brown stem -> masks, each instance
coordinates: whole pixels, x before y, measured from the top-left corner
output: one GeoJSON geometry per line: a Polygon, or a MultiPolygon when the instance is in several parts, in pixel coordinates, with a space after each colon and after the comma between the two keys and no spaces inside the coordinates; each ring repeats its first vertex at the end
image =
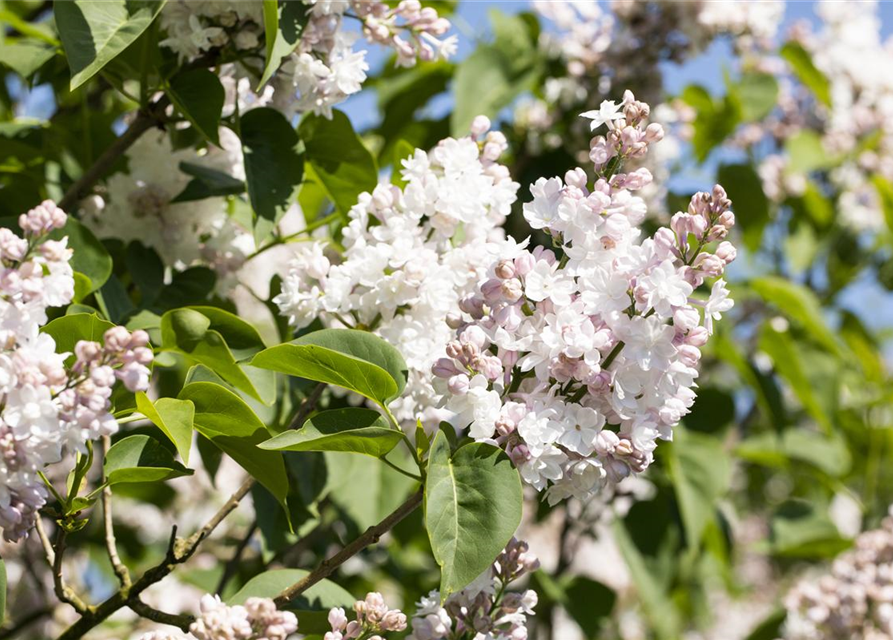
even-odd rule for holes
{"type": "Polygon", "coordinates": [[[276,605],[281,607],[320,581],[326,578],[343,563],[370,545],[377,543],[382,535],[391,529],[419,506],[423,499],[423,490],[419,489],[394,511],[379,523],[368,528],[364,533],[331,557],[324,560],[310,573],[301,580],[284,590],[275,600],[276,605]]]}
{"type": "Polygon", "coordinates": [[[72,606],[77,611],[83,615],[88,613],[90,609],[70,587],[66,583],[64,579],[62,563],[66,546],[67,533],[61,526],[58,530],[56,542],[54,546],[55,552],[53,566],[54,590],[59,600],[72,606]]]}
{"type": "MultiPolygon", "coordinates": [[[[102,603],[82,613],[82,617],[60,635],[58,640],[75,640],[83,637],[117,611],[126,606],[138,613],[139,607],[153,615],[162,615],[186,623],[185,617],[176,617],[150,608],[139,600],[140,594],[152,585],[160,581],[168,575],[179,565],[186,562],[196,551],[201,544],[237,507],[240,502],[250,491],[256,481],[252,478],[247,478],[239,488],[202,528],[187,539],[177,538],[174,528],[165,558],[161,563],[149,569],[127,589],[122,588],[102,603]]],[[[314,407],[322,392],[319,385],[302,404],[292,423],[302,424],[314,407]]]]}
{"type": "Polygon", "coordinates": [[[59,207],[65,210],[73,208],[81,198],[87,195],[89,191],[133,144],[148,130],[162,121],[164,108],[170,103],[166,96],[162,96],[145,109],[141,110],[122,135],[113,142],[92,165],[66,192],[58,203],[59,207]]]}
{"type": "MultiPolygon", "coordinates": [[[[110,486],[105,486],[101,495],[106,550],[114,572],[117,577],[122,588],[127,589],[131,584],[131,577],[128,568],[121,560],[118,552],[114,530],[111,501],[112,495],[110,486]]],[[[104,455],[111,446],[110,436],[102,436],[104,455]]],[[[100,482],[105,483],[104,467],[100,482]]]]}
{"type": "Polygon", "coordinates": [[[302,404],[299,410],[289,424],[288,429],[292,430],[301,428],[309,415],[314,409],[327,385],[325,383],[319,382],[314,388],[302,404]]]}
{"type": "Polygon", "coordinates": [[[142,617],[157,623],[175,626],[186,632],[189,630],[189,626],[196,620],[193,616],[186,614],[172,614],[158,610],[146,604],[139,597],[129,598],[127,605],[130,609],[142,617]]]}

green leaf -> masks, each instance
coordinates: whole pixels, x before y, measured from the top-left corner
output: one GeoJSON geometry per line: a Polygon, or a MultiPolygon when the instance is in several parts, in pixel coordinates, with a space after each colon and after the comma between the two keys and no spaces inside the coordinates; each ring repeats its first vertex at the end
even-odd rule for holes
{"type": "Polygon", "coordinates": [[[776,640],[783,635],[783,628],[787,615],[787,611],[781,608],[772,613],[756,626],[744,640],[776,640]]]}
{"type": "Polygon", "coordinates": [[[275,224],[294,202],[303,174],[303,158],[300,152],[299,138],[293,127],[282,113],[274,109],[265,107],[250,110],[240,119],[240,131],[245,167],[247,189],[252,207],[257,216],[275,224]]]}
{"type": "Polygon", "coordinates": [[[338,210],[345,215],[356,204],[360,193],[373,191],[378,182],[377,169],[372,155],[356,134],[347,116],[335,109],[331,120],[319,115],[307,114],[300,123],[298,132],[305,145],[307,162],[311,165],[320,183],[338,210]]]}
{"type": "Polygon", "coordinates": [[[890,231],[893,232],[893,183],[878,175],[872,176],[872,181],[879,197],[887,226],[890,231]]]}
{"type": "Polygon", "coordinates": [[[506,454],[501,450],[486,443],[471,443],[461,447],[452,456],[446,436],[439,432],[432,443],[428,464],[425,488],[425,522],[435,559],[441,568],[440,594],[443,598],[464,588],[490,566],[512,537],[520,523],[522,510],[522,493],[519,475],[506,454]]]}
{"type": "MultiPolygon", "coordinates": [[[[81,292],[85,295],[99,289],[110,278],[112,271],[112,259],[103,245],[90,230],[70,215],[65,226],[50,233],[49,238],[57,240],[68,237],[68,246],[74,251],[70,263],[75,272],[82,274],[88,279],[89,286],[87,291],[81,292]]],[[[74,4],[76,0],[71,0],[70,4],[74,4]]]]}
{"type": "Polygon", "coordinates": [[[751,165],[721,165],[718,171],[717,181],[725,186],[738,222],[743,230],[744,240],[747,247],[751,252],[756,252],[761,246],[763,230],[769,220],[769,202],[763,191],[762,181],[751,165]]]}
{"type": "Polygon", "coordinates": [[[832,431],[831,417],[825,410],[814,390],[801,357],[801,352],[789,331],[778,331],[767,322],[760,331],[759,348],[771,358],[776,372],[787,381],[802,404],[812,417],[828,432],[832,431]]]}
{"type": "Polygon", "coordinates": [[[602,621],[610,616],[613,610],[617,597],[614,591],[602,583],[583,576],[574,576],[564,588],[565,599],[563,603],[568,613],[581,628],[588,639],[597,637],[602,625],[602,621]]]}
{"type": "Polygon", "coordinates": [[[810,55],[798,42],[790,41],[781,48],[780,54],[791,66],[794,73],[805,86],[810,89],[819,102],[829,107],[831,106],[831,89],[829,79],[814,64],[810,55]]]}
{"type": "Polygon", "coordinates": [[[162,310],[172,309],[206,301],[212,294],[216,281],[216,276],[214,271],[206,267],[192,267],[183,271],[174,273],[170,284],[165,286],[155,300],[155,305],[162,310]]]}
{"type": "Polygon", "coordinates": [[[842,477],[850,471],[852,464],[852,458],[845,441],[836,433],[829,436],[808,430],[788,428],[780,434],[772,432],[761,434],[747,438],[736,447],[736,455],[745,460],[758,464],[776,467],[786,467],[789,461],[793,460],[809,464],[832,477],[842,477]]]}
{"type": "Polygon", "coordinates": [[[455,107],[450,120],[451,132],[457,136],[466,134],[475,116],[481,114],[494,118],[517,97],[527,90],[533,89],[540,74],[539,61],[536,52],[537,30],[535,23],[522,15],[508,15],[493,9],[490,14],[495,37],[493,44],[480,46],[458,65],[454,82],[455,107]]]}
{"type": "Polygon", "coordinates": [[[308,334],[294,341],[269,348],[256,355],[251,362],[253,366],[303,378],[331,384],[354,391],[384,406],[402,393],[406,383],[407,367],[400,353],[384,340],[368,332],[344,329],[326,329],[308,334]]]}
{"type": "Polygon", "coordinates": [[[154,403],[142,391],[136,394],[136,409],[144,415],[168,437],[175,446],[184,462],[188,464],[191,447],[195,408],[191,402],[172,398],[161,398],[154,403]]]}
{"type": "MultiPolygon", "coordinates": [[[[332,608],[339,607],[349,609],[355,601],[354,597],[340,586],[329,580],[323,579],[296,598],[285,605],[285,609],[292,611],[296,614],[302,634],[322,634],[332,629],[327,622],[328,611],[332,608]]],[[[250,597],[274,598],[287,588],[304,578],[309,572],[302,569],[277,569],[264,572],[252,578],[235,594],[226,601],[230,606],[242,604],[250,597]]]]}
{"type": "Polygon", "coordinates": [[[308,419],[301,429],[287,431],[259,445],[264,450],[311,451],[333,451],[359,453],[374,457],[382,457],[391,451],[403,439],[403,434],[390,427],[384,417],[376,411],[362,408],[345,408],[321,412],[308,419]]]}
{"type": "Polygon", "coordinates": [[[266,63],[263,74],[259,83],[259,88],[263,86],[279,68],[282,58],[292,53],[300,42],[300,37],[309,19],[309,7],[303,3],[283,0],[277,3],[276,0],[264,0],[263,4],[265,37],[266,41],[266,63]]]}
{"type": "Polygon", "coordinates": [[[106,453],[104,464],[105,472],[109,486],[124,483],[158,482],[177,477],[192,475],[193,471],[176,462],[170,451],[148,435],[132,435],[118,441],[106,453]]]}
{"type": "Polygon", "coordinates": [[[265,402],[249,376],[238,363],[226,340],[220,332],[212,328],[213,320],[198,310],[204,307],[175,309],[167,312],[161,318],[162,343],[165,349],[179,352],[186,356],[193,362],[203,364],[212,370],[228,383],[259,401],[265,402]]]}
{"type": "Polygon", "coordinates": [[[692,147],[699,162],[704,162],[714,148],[723,142],[737,127],[741,120],[741,102],[733,92],[716,101],[704,87],[697,85],[689,85],[682,93],[682,99],[696,110],[697,114],[693,124],[692,147]]]}
{"type": "Polygon", "coordinates": [[[51,321],[40,330],[55,339],[57,353],[73,353],[77,342],[82,340],[103,343],[103,336],[106,331],[116,326],[95,314],[80,313],[63,316],[51,321]]]}
{"type": "Polygon", "coordinates": [[[772,75],[764,73],[744,73],[734,88],[741,105],[741,114],[743,122],[755,122],[761,120],[770,113],[777,103],[778,93],[778,83],[772,75]]]}
{"type": "Polygon", "coordinates": [[[798,174],[805,174],[813,171],[832,167],[835,159],[829,157],[820,137],[814,131],[804,130],[785,140],[785,150],[788,160],[786,170],[791,173],[798,174]]]}
{"type": "Polygon", "coordinates": [[[704,530],[708,523],[714,516],[718,501],[730,487],[732,469],[731,462],[720,441],[713,437],[690,432],[678,426],[674,431],[674,441],[670,449],[668,460],[670,474],[679,504],[688,546],[694,548],[698,547],[704,530]]]}
{"type": "Polygon", "coordinates": [[[829,558],[851,546],[851,541],[842,537],[830,517],[815,506],[805,501],[789,500],[781,505],[773,515],[770,524],[770,547],[773,555],[796,558],[829,558]]]}
{"type": "Polygon", "coordinates": [[[639,600],[657,638],[661,640],[674,640],[678,638],[681,625],[678,611],[655,573],[651,570],[642,553],[636,545],[623,521],[618,518],[613,521],[612,531],[617,545],[626,563],[639,600]]]}
{"type": "Polygon", "coordinates": [[[68,60],[72,75],[69,89],[73,91],[88,80],[135,41],[150,25],[165,5],[165,0],[69,0],[53,4],[56,25],[68,60]]]}
{"type": "MultiPolygon", "coordinates": [[[[320,500],[324,494],[334,504],[351,520],[358,530],[363,530],[379,522],[391,513],[407,499],[412,492],[418,489],[418,483],[377,460],[367,456],[336,452],[324,452],[323,457],[327,471],[322,493],[317,496],[320,500]]],[[[398,465],[408,460],[408,455],[404,456],[402,449],[396,449],[392,455],[398,465]]],[[[303,453],[297,453],[289,455],[311,456],[317,454],[303,453]]]]}
{"type": "Polygon", "coordinates": [[[269,439],[270,432],[244,401],[231,391],[217,384],[206,382],[194,382],[184,387],[177,398],[191,401],[195,407],[194,423],[195,429],[233,459],[272,493],[284,507],[288,490],[288,480],[285,466],[281,453],[260,450],[257,445],[269,439]]]}
{"type": "Polygon", "coordinates": [[[199,132],[216,145],[220,147],[219,132],[220,120],[225,98],[225,90],[216,74],[207,69],[192,69],[179,72],[170,81],[167,93],[176,109],[191,122],[199,132]]]}
{"type": "Polygon", "coordinates": [[[840,347],[836,337],[823,320],[823,313],[821,305],[813,292],[806,288],[780,277],[772,276],[765,276],[751,280],[750,285],[753,290],[767,302],[775,306],[789,319],[798,325],[805,331],[820,345],[833,354],[840,355],[840,347]]]}
{"type": "Polygon", "coordinates": [[[22,39],[14,40],[8,39],[0,47],[0,64],[9,68],[26,80],[30,78],[34,73],[55,56],[57,48],[47,43],[32,39],[22,39]]]}
{"type": "Polygon", "coordinates": [[[211,197],[238,195],[246,192],[246,186],[244,182],[222,171],[199,165],[190,163],[181,162],[179,166],[181,171],[195,177],[186,186],[171,202],[185,202],[205,199],[211,197]]]}

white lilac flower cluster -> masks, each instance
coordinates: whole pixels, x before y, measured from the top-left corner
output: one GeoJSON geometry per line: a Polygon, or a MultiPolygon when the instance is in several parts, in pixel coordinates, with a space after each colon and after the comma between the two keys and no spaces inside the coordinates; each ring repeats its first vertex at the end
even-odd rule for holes
{"type": "Polygon", "coordinates": [[[323,242],[306,243],[298,249],[275,303],[293,326],[303,329],[319,316],[326,326],[354,326],[372,330],[395,346],[405,357],[410,373],[405,396],[392,407],[398,419],[415,422],[417,417],[434,427],[443,416],[435,410],[439,399],[430,379],[431,366],[453,336],[460,300],[470,295],[504,240],[500,226],[509,212],[519,185],[510,179],[507,168],[496,161],[507,146],[503,134],[489,131],[489,120],[480,117],[473,125],[471,137],[445,139],[429,152],[418,150],[403,162],[404,187],[382,183],[371,193],[364,193],[349,213],[350,221],[343,233],[343,251],[336,257],[323,242]]]}
{"type": "Polygon", "coordinates": [[[433,371],[445,393],[445,406],[455,414],[451,422],[477,440],[489,441],[505,448],[525,479],[554,502],[569,496],[587,497],[606,483],[614,483],[649,466],[658,439],[672,439],[672,428],[691,408],[701,348],[713,330],[713,322],[732,306],[723,279],[717,279],[706,302],[692,296],[709,279],[718,278],[737,252],[725,238],[735,221],[723,188],[693,196],[687,212],[674,214],[671,224],[642,241],[639,226],[646,217],[645,202],[634,193],[652,181],[650,173],[642,167],[630,173],[618,173],[624,161],[641,157],[663,134],[660,125],[646,123],[650,108],[627,91],[621,104],[605,101],[598,110],[583,115],[592,119],[593,129],[607,124],[608,134],[592,138],[590,154],[597,177],[591,189],[584,169],[576,168],[561,178],[541,179],[531,186],[532,201],[524,204],[524,216],[532,227],[547,232],[563,257],[548,249],[506,244],[473,295],[462,300],[463,322],[433,371]]]}
{"type": "Polygon", "coordinates": [[[523,640],[527,638],[527,616],[533,615],[538,599],[536,592],[529,589],[522,592],[507,592],[509,585],[539,567],[539,561],[529,550],[527,543],[513,538],[488,571],[463,590],[448,597],[442,603],[439,591],[432,591],[417,603],[417,609],[411,621],[412,632],[408,640],[442,640],[458,638],[467,638],[477,640],[523,640]]]}
{"type": "Polygon", "coordinates": [[[49,240],[47,233],[65,226],[67,215],[48,200],[18,219],[25,238],[18,237],[8,228],[0,228],[0,259],[2,266],[0,277],[0,527],[6,540],[19,540],[33,526],[37,511],[46,503],[47,491],[39,475],[45,465],[58,462],[66,451],[86,451],[86,443],[116,431],[117,423],[108,411],[112,387],[120,379],[130,391],[145,390],[148,385],[148,365],[152,360],[152,350],[145,348],[149,337],[142,331],[131,333],[119,326],[105,333],[105,347],[85,340],[75,346],[75,363],[68,369],[65,364],[67,353],[57,354],[54,339],[39,330],[47,321],[47,308],[68,305],[74,294],[74,282],[67,239],[49,240]]]}
{"type": "Polygon", "coordinates": [[[381,593],[371,592],[366,595],[365,599],[356,601],[354,605],[355,619],[349,621],[345,610],[339,607],[331,609],[328,615],[328,621],[331,627],[331,631],[325,633],[324,640],[350,640],[358,638],[365,640],[382,640],[382,634],[404,631],[407,627],[407,617],[398,609],[389,609],[381,593]]]}
{"type": "Polygon", "coordinates": [[[304,0],[310,6],[310,21],[302,33],[301,41],[296,51],[285,59],[276,80],[276,104],[289,115],[298,112],[309,111],[330,117],[332,107],[360,90],[369,69],[365,50],[353,51],[352,46],[360,34],[343,29],[344,16],[358,19],[362,26],[362,33],[368,40],[395,49],[397,66],[413,66],[417,60],[430,61],[449,58],[456,52],[456,36],[443,37],[451,26],[448,20],[439,16],[435,9],[421,6],[420,0],[403,0],[394,7],[377,0],[304,0]]]}
{"type": "Polygon", "coordinates": [[[893,636],[893,515],[884,519],[880,528],[860,534],[855,540],[854,548],[835,559],[830,572],[818,578],[814,576],[801,580],[787,595],[784,602],[787,614],[782,634],[785,640],[835,640],[841,638],[858,638],[862,640],[890,640],[893,636]]]}
{"type": "MultiPolygon", "coordinates": [[[[417,60],[430,61],[448,58],[456,52],[456,36],[444,37],[452,25],[432,8],[422,6],[419,0],[403,0],[395,6],[376,0],[302,0],[309,15],[296,50],[283,59],[271,85],[264,90],[261,102],[270,100],[288,116],[307,111],[331,117],[333,107],[361,89],[369,68],[364,50],[355,51],[352,46],[362,34],[368,41],[390,47],[395,51],[397,66],[413,66],[417,60]],[[345,29],[343,23],[345,15],[357,19],[360,25],[359,32],[345,29]]],[[[233,2],[229,0],[177,0],[167,4],[161,14],[161,26],[169,36],[160,43],[175,52],[181,60],[192,60],[213,49],[232,46],[241,51],[252,51],[260,58],[264,53],[261,40],[263,16],[260,2],[233,2]]],[[[243,93],[250,90],[247,68],[237,71],[243,93]]]]}
{"type": "Polygon", "coordinates": [[[255,597],[248,598],[243,605],[228,606],[220,600],[219,596],[206,594],[200,599],[200,617],[189,627],[190,635],[150,632],[141,636],[140,640],[179,640],[183,638],[194,638],[198,640],[285,640],[298,630],[298,620],[293,612],[278,610],[272,599],[255,597]]]}
{"type": "Polygon", "coordinates": [[[93,196],[82,203],[82,220],[99,238],[115,238],[126,242],[137,241],[156,250],[166,265],[181,269],[199,262],[213,268],[218,276],[218,289],[224,291],[231,283],[235,274],[255,247],[252,233],[239,225],[235,218],[229,215],[229,203],[225,197],[211,197],[193,201],[176,202],[175,198],[186,188],[192,178],[178,168],[182,162],[223,172],[239,180],[246,179],[240,141],[230,129],[221,126],[219,132],[221,147],[210,146],[206,153],[198,154],[193,148],[174,149],[169,135],[162,131],[148,131],[131,146],[127,153],[128,171],[116,173],[106,180],[105,194],[93,196]]]}
{"type": "Polygon", "coordinates": [[[213,48],[223,47],[231,43],[239,50],[256,49],[260,44],[260,37],[263,32],[263,3],[226,0],[174,0],[165,5],[160,15],[160,24],[167,37],[158,44],[176,53],[180,61],[194,59],[213,48]]]}
{"type": "Polygon", "coordinates": [[[826,173],[826,179],[839,194],[840,222],[857,232],[877,232],[885,226],[882,202],[871,179],[876,174],[893,181],[893,52],[890,38],[883,39],[876,1],[854,3],[816,3],[816,9],[822,25],[816,32],[808,23],[798,23],[788,35],[808,52],[815,66],[829,81],[830,106],[818,103],[812,91],[797,80],[786,63],[775,57],[766,57],[755,62],[757,69],[780,76],[778,107],[764,122],[751,124],[738,132],[735,143],[758,150],[769,140],[777,144],[778,151],[763,158],[759,170],[766,196],[777,202],[801,195],[807,185],[806,172],[792,165],[790,156],[784,151],[786,141],[801,135],[817,135],[824,153],[835,167],[826,173]]]}

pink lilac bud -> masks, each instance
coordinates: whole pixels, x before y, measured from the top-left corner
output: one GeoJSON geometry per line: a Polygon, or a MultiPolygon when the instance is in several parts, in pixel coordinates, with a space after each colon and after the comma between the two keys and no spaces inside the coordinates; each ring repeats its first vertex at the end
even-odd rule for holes
{"type": "Polygon", "coordinates": [[[706,275],[710,277],[717,277],[723,274],[725,263],[719,258],[716,255],[707,253],[701,253],[696,259],[694,264],[695,268],[699,269],[706,275]]]}
{"type": "Polygon", "coordinates": [[[684,344],[678,347],[677,352],[680,361],[687,366],[695,368],[700,360],[701,354],[700,350],[695,346],[688,344],[684,344]]]}
{"type": "Polygon", "coordinates": [[[516,271],[515,266],[511,260],[501,260],[496,266],[495,273],[500,279],[506,280],[515,277],[516,271]]]}
{"type": "Polygon", "coordinates": [[[685,343],[696,347],[700,347],[705,345],[709,338],[709,333],[705,327],[696,327],[687,334],[685,339],[685,343]]]}
{"type": "Polygon", "coordinates": [[[483,115],[479,115],[474,118],[471,127],[471,133],[472,137],[477,138],[488,132],[491,127],[491,122],[489,118],[483,115]]]}
{"type": "Polygon", "coordinates": [[[456,366],[453,360],[448,358],[439,358],[432,367],[432,373],[439,378],[447,379],[453,376],[462,373],[456,366]]]}
{"type": "Polygon", "coordinates": [[[588,177],[583,169],[579,167],[577,167],[566,172],[564,179],[566,184],[581,190],[585,190],[588,183],[588,177]]]}
{"type": "Polygon", "coordinates": [[[737,249],[729,242],[725,241],[720,243],[716,248],[715,255],[727,265],[734,261],[737,256],[737,249]]]}

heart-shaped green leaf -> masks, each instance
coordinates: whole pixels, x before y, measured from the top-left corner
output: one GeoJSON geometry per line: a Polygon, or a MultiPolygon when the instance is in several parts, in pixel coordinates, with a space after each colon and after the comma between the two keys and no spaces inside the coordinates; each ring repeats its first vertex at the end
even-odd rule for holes
{"type": "Polygon", "coordinates": [[[260,448],[268,450],[309,451],[330,451],[358,453],[375,457],[384,456],[400,443],[403,437],[402,433],[390,427],[384,417],[376,411],[362,408],[345,408],[321,412],[308,419],[300,429],[287,431],[261,444],[260,448]]]}

